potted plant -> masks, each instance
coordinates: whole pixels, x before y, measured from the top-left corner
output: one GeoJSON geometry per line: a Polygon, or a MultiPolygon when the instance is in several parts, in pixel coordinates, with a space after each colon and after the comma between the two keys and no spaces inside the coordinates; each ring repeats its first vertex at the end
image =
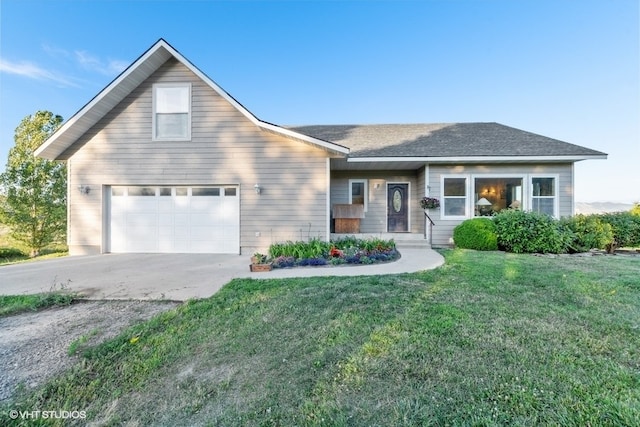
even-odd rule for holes
{"type": "Polygon", "coordinates": [[[250,271],[255,272],[272,271],[272,263],[267,261],[267,256],[257,252],[251,257],[250,271]]]}
{"type": "Polygon", "coordinates": [[[440,201],[436,198],[427,197],[424,197],[420,200],[420,204],[421,208],[425,210],[430,209],[434,209],[440,207],[440,201]]]}

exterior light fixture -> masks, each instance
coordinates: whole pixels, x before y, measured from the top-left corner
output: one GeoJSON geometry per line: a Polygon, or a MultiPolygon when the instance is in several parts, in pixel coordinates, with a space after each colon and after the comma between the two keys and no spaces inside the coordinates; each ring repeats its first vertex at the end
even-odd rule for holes
{"type": "Polygon", "coordinates": [[[87,185],[82,185],[82,184],[78,186],[78,189],[81,194],[85,194],[85,195],[89,194],[91,190],[89,186],[87,185]]]}
{"type": "Polygon", "coordinates": [[[256,183],[254,186],[254,189],[257,195],[261,194],[262,189],[259,184],[256,183]]]}

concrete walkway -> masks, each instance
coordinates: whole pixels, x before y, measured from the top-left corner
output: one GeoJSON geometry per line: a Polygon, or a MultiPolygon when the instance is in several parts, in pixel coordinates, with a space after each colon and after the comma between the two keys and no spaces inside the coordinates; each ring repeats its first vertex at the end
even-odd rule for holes
{"type": "Polygon", "coordinates": [[[76,292],[89,299],[163,299],[183,301],[188,299],[209,297],[234,278],[270,279],[304,277],[377,275],[407,273],[436,268],[444,263],[443,257],[433,250],[424,248],[417,249],[400,247],[401,258],[396,262],[364,266],[312,267],[273,270],[269,272],[253,273],[249,271],[249,256],[200,254],[111,254],[60,258],[41,261],[0,266],[0,295],[33,294],[61,288],[76,292]]]}

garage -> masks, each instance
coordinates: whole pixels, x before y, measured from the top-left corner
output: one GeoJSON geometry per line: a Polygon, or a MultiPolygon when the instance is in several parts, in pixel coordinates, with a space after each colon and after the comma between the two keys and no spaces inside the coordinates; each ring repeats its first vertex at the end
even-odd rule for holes
{"type": "Polygon", "coordinates": [[[239,253],[239,188],[235,186],[201,186],[197,187],[169,186],[111,186],[110,191],[110,252],[115,253],[239,253]]]}

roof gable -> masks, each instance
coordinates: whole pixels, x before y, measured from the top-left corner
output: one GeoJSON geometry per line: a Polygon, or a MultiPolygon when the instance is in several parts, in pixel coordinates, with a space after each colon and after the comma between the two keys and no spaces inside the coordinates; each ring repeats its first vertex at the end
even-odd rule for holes
{"type": "Polygon", "coordinates": [[[260,120],[189,61],[164,40],[160,39],[90,101],[68,120],[44,143],[36,150],[35,155],[43,158],[56,159],[111,110],[136,88],[146,80],[170,58],[175,58],[211,87],[216,92],[255,125],[267,131],[314,145],[335,153],[344,154],[348,153],[348,149],[340,145],[289,130],[260,120]]]}

